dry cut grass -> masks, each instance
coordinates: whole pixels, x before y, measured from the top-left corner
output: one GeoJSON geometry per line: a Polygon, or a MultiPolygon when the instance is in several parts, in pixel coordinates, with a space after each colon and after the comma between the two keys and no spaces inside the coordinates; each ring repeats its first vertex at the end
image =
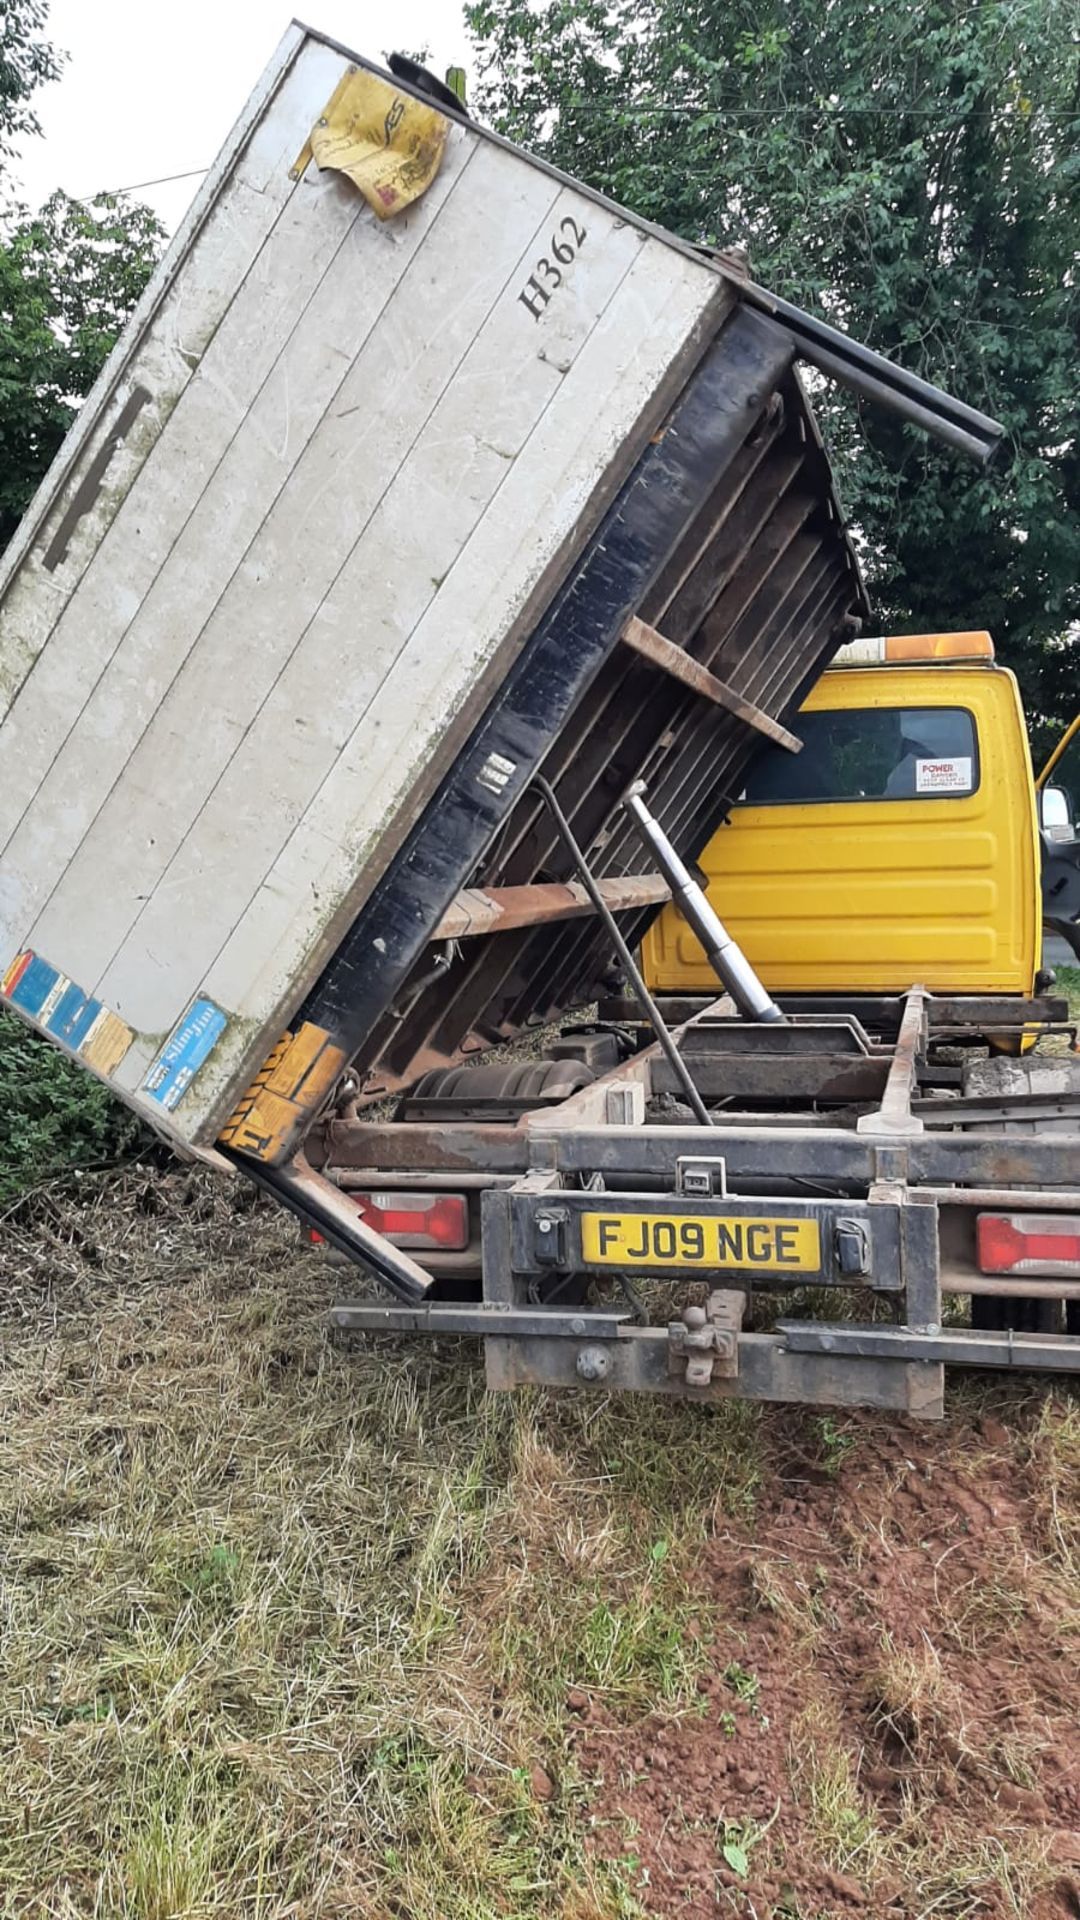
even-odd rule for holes
{"type": "MultiPolygon", "coordinates": [[[[1016,1462],[1037,1483],[1036,1538],[998,1537],[991,1580],[955,1583],[922,1634],[878,1635],[846,1697],[821,1682],[829,1650],[852,1624],[850,1595],[898,1550],[888,1503],[912,1464],[885,1421],[868,1456],[859,1419],[730,1405],[713,1411],[586,1395],[487,1398],[473,1346],[400,1342],[348,1349],[328,1342],[324,1313],[333,1276],[282,1217],[201,1177],[133,1172],[7,1224],[0,1423],[0,1914],[11,1920],[603,1920],[700,1910],[654,1904],[641,1837],[612,1828],[585,1760],[584,1701],[608,1744],[610,1776],[650,1761],[649,1728],[738,1757],[742,1740],[767,1741],[773,1689],[790,1681],[801,1704],[785,1746],[782,1821],[774,1827],[771,1794],[710,1813],[719,1863],[777,1859],[775,1898],[721,1884],[721,1911],[814,1920],[832,1910],[784,1894],[783,1874],[809,1859],[861,1884],[883,1912],[897,1887],[911,1914],[1031,1916],[1051,1879],[1046,1835],[1014,1814],[971,1825],[967,1793],[935,1824],[940,1798],[966,1779],[968,1711],[957,1664],[991,1642],[1002,1648],[1050,1593],[1058,1638],[1080,1630],[1080,1407],[1065,1394],[1039,1402],[1016,1435],[1016,1462]],[[866,1782],[870,1748],[900,1755],[904,1795],[891,1807],[866,1782]],[[730,1567],[745,1560],[744,1600],[730,1612],[730,1567]],[[770,1648],[770,1682],[759,1690],[752,1647],[770,1648]],[[820,1509],[829,1524],[802,1547],[799,1532],[820,1509]]],[[[987,1794],[1036,1784],[1041,1756],[1006,1736],[975,1754],[987,1794]]],[[[958,1447],[969,1448],[983,1405],[1001,1408],[998,1385],[975,1388],[958,1447]]],[[[941,1440],[919,1487],[965,1465],[941,1440]]]]}
{"type": "Polygon", "coordinates": [[[617,1873],[590,1859],[587,1814],[567,1738],[567,1691],[582,1687],[631,1714],[662,1701],[677,1713],[693,1698],[702,1640],[691,1633],[686,1565],[716,1503],[747,1501],[756,1469],[752,1425],[739,1408],[701,1439],[692,1413],[660,1407],[647,1434],[626,1406],[485,1397],[475,1348],[398,1343],[346,1351],[326,1340],[327,1269],[279,1215],[243,1205],[199,1178],[134,1176],[87,1184],[82,1204],[45,1210],[8,1240],[13,1278],[0,1387],[3,1687],[0,1703],[0,1913],[27,1919],[180,1920],[395,1915],[434,1920],[632,1911],[617,1873]]]}

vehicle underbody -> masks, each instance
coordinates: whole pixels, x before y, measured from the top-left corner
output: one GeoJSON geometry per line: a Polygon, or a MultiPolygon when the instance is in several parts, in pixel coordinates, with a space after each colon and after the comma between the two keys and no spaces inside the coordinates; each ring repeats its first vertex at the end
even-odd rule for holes
{"type": "Polygon", "coordinates": [[[741,1020],[729,999],[667,1003],[680,1056],[707,1110],[707,1126],[694,1117],[677,1075],[631,999],[602,1005],[600,1018],[564,1032],[547,1056],[434,1072],[398,1099],[389,1118],[367,1117],[353,1105],[321,1122],[307,1143],[313,1181],[297,1170],[286,1198],[331,1243],[335,1219],[319,1209],[324,1181],[359,1210],[455,1194],[468,1216],[467,1238],[453,1250],[412,1249],[433,1282],[427,1299],[344,1298],[331,1310],[334,1327],[352,1332],[466,1334],[484,1338],[488,1383],[643,1389],[707,1401],[731,1396],[898,1409],[933,1418],[941,1412],[946,1365],[1076,1371],[1080,1357],[1080,1288],[1076,1236],[1080,1062],[1072,1052],[1020,1054],[1024,1029],[1075,1041],[1064,1000],[937,998],[918,989],[857,1003],[785,1002],[783,1023],[741,1020]]]}

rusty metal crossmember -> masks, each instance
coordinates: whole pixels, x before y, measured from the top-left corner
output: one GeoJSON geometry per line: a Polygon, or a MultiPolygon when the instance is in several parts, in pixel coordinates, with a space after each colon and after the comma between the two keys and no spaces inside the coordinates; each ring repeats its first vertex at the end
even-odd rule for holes
{"type": "Polygon", "coordinates": [[[883,1096],[878,1109],[857,1119],[856,1132],[867,1135],[921,1134],[924,1129],[922,1119],[912,1111],[912,1101],[918,1085],[917,1072],[918,1055],[925,1050],[927,990],[917,985],[908,993],[883,1096]]]}
{"type": "Polygon", "coordinates": [[[792,1353],[818,1354],[864,1360],[922,1361],[958,1365],[1046,1369],[1080,1374],[1080,1339],[1066,1335],[1047,1335],[948,1328],[931,1333],[895,1327],[838,1323],[782,1321],[776,1329],[792,1353]]]}

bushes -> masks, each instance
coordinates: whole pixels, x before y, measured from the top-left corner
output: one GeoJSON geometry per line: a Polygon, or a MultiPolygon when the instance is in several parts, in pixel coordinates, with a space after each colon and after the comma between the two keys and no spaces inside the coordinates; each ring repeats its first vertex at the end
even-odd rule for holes
{"type": "Polygon", "coordinates": [[[35,1185],[70,1168],[110,1161],[136,1153],[149,1139],[137,1120],[93,1077],[10,1015],[0,1012],[0,1206],[9,1206],[35,1185]]]}

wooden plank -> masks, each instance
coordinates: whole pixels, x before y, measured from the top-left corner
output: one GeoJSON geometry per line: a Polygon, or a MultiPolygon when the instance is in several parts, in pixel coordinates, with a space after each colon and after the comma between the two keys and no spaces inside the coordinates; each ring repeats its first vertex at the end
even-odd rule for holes
{"type": "MultiPolygon", "coordinates": [[[[571,882],[463,890],[456,898],[432,934],[432,940],[460,939],[586,917],[596,912],[591,899],[583,884],[571,882]]],[[[596,884],[603,900],[613,914],[666,903],[672,897],[668,885],[659,874],[600,879],[596,884]]]]}
{"type": "MultiPolygon", "coordinates": [[[[665,371],[687,364],[697,329],[711,325],[729,297],[721,283],[704,281],[693,267],[649,241],[609,310],[559,387],[559,406],[548,409],[524,459],[509,470],[499,492],[316,795],[300,828],[309,849],[328,849],[321,864],[304,866],[290,841],[201,983],[209,996],[249,1017],[274,981],[283,1002],[310,981],[453,759],[479,689],[505,670],[507,633],[517,645],[529,630],[530,592],[540,592],[564,543],[579,540],[591,497],[623,453],[632,423],[664,387],[665,371]],[[302,884],[319,902],[319,938],[299,909],[295,887],[302,870],[302,884]]],[[[213,1082],[205,1068],[199,1090],[213,1082]]]]}
{"type": "MultiPolygon", "coordinates": [[[[340,240],[312,297],[279,317],[293,323],[270,368],[168,557],[134,616],[65,753],[51,770],[34,816],[5,856],[5,869],[20,875],[24,899],[35,899],[38,848],[67,849],[74,862],[42,911],[33,936],[44,952],[60,928],[78,925],[88,971],[97,980],[117,952],[229,761],[305,627],[325,580],[333,580],[351,536],[348,508],[361,517],[377,499],[384,467],[371,459],[353,488],[345,484],[367,449],[355,417],[362,393],[370,393],[387,346],[379,323],[396,324],[390,308],[420,255],[450,263],[456,241],[435,242],[441,218],[474,150],[464,137],[448,153],[444,175],[418,205],[407,232],[389,241],[348,182],[312,187],[313,200],[324,196],[340,240]],[[336,458],[341,482],[335,502],[322,502],[307,473],[315,463],[325,483],[327,458],[336,458]],[[103,902],[93,876],[106,868],[119,878],[103,902]],[[163,762],[173,767],[169,780],[159,778],[163,762]],[[229,663],[244,658],[243,674],[229,663]]],[[[305,286],[303,220],[285,234],[274,276],[305,286]]],[[[384,432],[388,460],[407,413],[391,392],[392,419],[369,399],[368,431],[384,432]]],[[[285,739],[304,739],[305,712],[324,698],[325,680],[282,721],[285,739]]],[[[410,398],[418,411],[447,365],[435,349],[410,398]]],[[[244,379],[242,351],[203,388],[210,406],[221,381],[244,379]]],[[[453,350],[454,329],[446,328],[445,351],[453,350]]],[[[278,765],[287,749],[280,736],[275,749],[278,765]]],[[[489,297],[486,283],[479,291],[478,311],[489,297]]],[[[313,222],[308,257],[320,230],[313,222]]]]}
{"type": "Polygon", "coordinates": [[[802,741],[760,708],[719,679],[683,649],[635,616],[628,623],[620,637],[627,646],[699,694],[724,708],[775,743],[794,753],[801,751],[802,741]]]}
{"type": "MultiPolygon", "coordinates": [[[[288,35],[283,72],[273,67],[263,87],[277,94],[268,120],[243,123],[244,141],[227,151],[228,166],[213,169],[213,198],[199,203],[199,218],[181,229],[144,298],[148,311],[108,364],[80,414],[59,475],[51,469],[4,559],[0,637],[0,720],[5,716],[56,624],[104,542],[135,481],[222,322],[280,212],[296,191],[288,173],[289,141],[308,120],[336,65],[330,50],[309,44],[297,59],[288,35]],[[47,571],[42,559],[91,462],[110,439],[135,387],[140,386],[151,396],[108,463],[104,483],[91,510],[78,519],[61,565],[47,571]]],[[[93,646],[86,645],[38,697],[39,715],[54,753],[95,680],[93,646]]],[[[17,753],[2,736],[4,756],[16,752],[20,774],[17,791],[25,794],[30,770],[22,760],[36,736],[27,726],[17,753]]],[[[0,798],[10,793],[8,779],[0,776],[0,798]]],[[[0,813],[0,841],[11,830],[0,813]]]]}

